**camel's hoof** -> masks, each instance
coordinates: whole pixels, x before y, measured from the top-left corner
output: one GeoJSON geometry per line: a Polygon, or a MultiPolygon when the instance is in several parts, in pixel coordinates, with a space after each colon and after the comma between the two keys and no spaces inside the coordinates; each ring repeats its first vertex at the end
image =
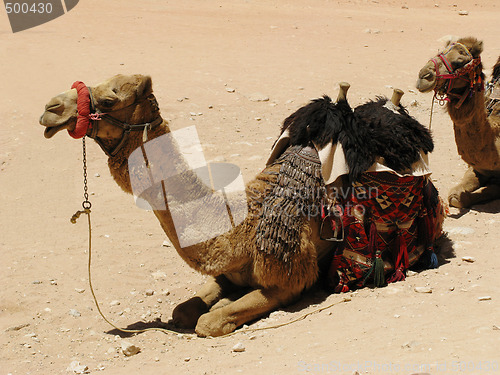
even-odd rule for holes
{"type": "Polygon", "coordinates": [[[464,193],[460,194],[450,194],[448,198],[449,205],[452,207],[459,208],[466,208],[470,206],[470,200],[468,196],[468,194],[464,193]]]}
{"type": "Polygon", "coordinates": [[[195,331],[199,337],[216,337],[228,334],[232,332],[237,328],[235,324],[231,322],[224,323],[224,321],[222,318],[222,314],[220,314],[220,310],[216,310],[209,313],[205,314],[200,317],[196,326],[195,331]]]}
{"type": "Polygon", "coordinates": [[[196,327],[198,320],[202,314],[205,314],[208,310],[206,303],[199,297],[194,297],[176,306],[173,311],[172,315],[173,321],[176,326],[180,328],[185,328],[192,329],[196,327]]]}

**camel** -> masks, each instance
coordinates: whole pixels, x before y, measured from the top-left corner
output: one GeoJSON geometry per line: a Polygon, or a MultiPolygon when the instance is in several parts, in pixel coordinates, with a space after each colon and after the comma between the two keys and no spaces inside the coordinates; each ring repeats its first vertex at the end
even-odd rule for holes
{"type": "MultiPolygon", "coordinates": [[[[419,73],[416,87],[421,92],[429,92],[434,90],[436,98],[446,103],[447,109],[454,126],[455,139],[459,155],[469,166],[460,183],[451,189],[448,196],[449,205],[459,208],[466,208],[476,204],[483,203],[500,198],[500,105],[491,103],[489,111],[485,105],[485,100],[489,101],[489,97],[485,98],[484,81],[484,75],[480,55],[483,50],[483,43],[473,37],[460,38],[456,43],[448,42],[444,51],[426,63],[419,73]]],[[[500,85],[500,57],[493,72],[492,85],[496,85],[497,97],[500,85]]],[[[489,90],[488,96],[492,95],[493,90],[489,90]]]]}
{"type": "MultiPolygon", "coordinates": [[[[316,282],[321,269],[329,267],[334,242],[321,236],[322,219],[315,208],[325,192],[317,153],[309,140],[302,145],[299,137],[295,145],[293,141],[245,187],[246,216],[229,230],[209,239],[187,245],[183,244],[180,231],[174,218],[179,212],[170,202],[190,202],[200,198],[203,204],[197,212],[209,226],[218,227],[220,211],[206,212],[214,201],[231,201],[230,193],[225,199],[210,193],[214,191],[200,176],[190,170],[178,144],[172,142],[168,150],[158,150],[165,168],[179,173],[170,181],[163,181],[143,190],[141,197],[148,202],[173,246],[184,261],[197,271],[212,277],[193,297],[175,307],[172,314],[174,324],[179,327],[193,329],[201,337],[226,335],[246,323],[256,319],[277,308],[291,303],[316,282]],[[279,185],[284,177],[290,184],[279,185]],[[294,205],[298,200],[302,207],[294,205]]],[[[49,101],[39,123],[45,127],[44,136],[48,138],[65,129],[74,138],[86,136],[93,138],[108,156],[109,170],[117,184],[127,193],[135,193],[131,181],[148,181],[154,159],[145,157],[145,147],[157,147],[154,142],[171,133],[168,123],[162,119],[152,88],[152,78],[141,75],[117,75],[90,89],[81,82],[75,83],[72,89],[57,95],[49,101]],[[145,167],[131,166],[130,159],[139,152],[144,157],[145,167]]],[[[339,131],[345,128],[355,130],[356,117],[345,100],[346,87],[340,90],[337,104],[325,97],[300,109],[286,120],[282,132],[288,127],[294,132],[293,119],[301,120],[306,137],[329,137],[342,135],[345,148],[356,144],[348,159],[355,162],[367,153],[355,155],[357,151],[362,152],[363,145],[356,141],[356,132],[345,134],[339,131]],[[296,115],[310,113],[315,118],[310,126],[302,121],[308,117],[296,115]]],[[[432,151],[432,139],[425,133],[428,151],[432,151]]],[[[414,160],[403,161],[403,168],[409,167],[414,160]]],[[[386,158],[399,158],[388,153],[386,158]]]]}

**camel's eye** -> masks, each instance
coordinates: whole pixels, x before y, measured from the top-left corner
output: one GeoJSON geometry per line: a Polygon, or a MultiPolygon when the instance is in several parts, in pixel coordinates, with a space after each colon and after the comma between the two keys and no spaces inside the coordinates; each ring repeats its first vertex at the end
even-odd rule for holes
{"type": "Polygon", "coordinates": [[[117,101],[116,97],[115,99],[110,98],[106,98],[101,100],[100,99],[99,103],[102,107],[109,108],[113,107],[116,103],[117,101]]]}

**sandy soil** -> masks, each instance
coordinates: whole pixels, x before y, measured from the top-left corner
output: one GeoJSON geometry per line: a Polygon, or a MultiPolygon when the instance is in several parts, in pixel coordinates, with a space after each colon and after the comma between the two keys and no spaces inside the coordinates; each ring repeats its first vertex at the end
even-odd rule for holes
{"type": "MultiPolygon", "coordinates": [[[[274,313],[249,327],[263,327],[288,322],[318,308],[333,306],[284,327],[206,340],[190,334],[143,333],[126,339],[142,349],[139,354],[127,358],[120,350],[122,338],[99,316],[89,291],[87,269],[87,228],[83,220],[72,226],[68,218],[80,208],[82,192],[81,143],[62,133],[47,141],[37,120],[47,100],[80,79],[92,86],[116,73],[150,73],[163,114],[175,129],[195,124],[208,160],[226,160],[240,166],[247,181],[263,166],[282,119],[310,99],[327,93],[336,98],[338,81],[350,81],[349,101],[354,106],[378,95],[390,96],[395,86],[407,92],[401,102],[425,125],[429,120],[431,96],[413,92],[418,69],[442,47],[438,39],[448,34],[476,36],[484,41],[483,61],[488,74],[500,53],[499,0],[387,0],[163,1],[157,0],[108,2],[83,0],[69,13],[44,25],[13,35],[4,11],[0,12],[1,123],[0,128],[0,254],[0,374],[65,374],[72,361],[78,361],[89,373],[124,374],[355,374],[408,374],[420,372],[435,374],[491,374],[500,372],[500,259],[491,254],[499,250],[499,201],[454,214],[444,223],[452,242],[438,269],[419,273],[389,287],[343,295],[328,295],[319,289],[309,292],[301,302],[274,313]],[[255,92],[270,97],[266,103],[248,100],[255,92]],[[430,286],[432,294],[417,294],[415,286],[430,286]],[[237,342],[244,346],[244,352],[232,351],[237,342]],[[462,261],[464,255],[476,258],[474,263],[462,261]]],[[[174,306],[192,295],[206,279],[186,266],[173,249],[162,245],[166,238],[153,215],[141,209],[113,183],[107,170],[106,157],[94,142],[89,142],[88,159],[94,230],[93,282],[104,313],[120,327],[157,319],[167,322],[174,306]]],[[[443,194],[460,179],[466,166],[457,155],[451,121],[441,108],[435,108],[433,127],[436,149],[431,159],[435,182],[443,194]]]]}

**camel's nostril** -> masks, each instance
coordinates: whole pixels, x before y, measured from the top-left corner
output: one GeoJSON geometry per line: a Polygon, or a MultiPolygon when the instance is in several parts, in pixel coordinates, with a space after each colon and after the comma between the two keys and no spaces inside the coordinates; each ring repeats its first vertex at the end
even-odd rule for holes
{"type": "Polygon", "coordinates": [[[45,111],[54,113],[59,115],[63,113],[64,109],[64,105],[61,103],[50,103],[46,105],[45,110],[45,111]]]}
{"type": "Polygon", "coordinates": [[[434,79],[433,78],[433,74],[430,72],[427,73],[421,77],[421,79],[430,80],[434,79]]]}

